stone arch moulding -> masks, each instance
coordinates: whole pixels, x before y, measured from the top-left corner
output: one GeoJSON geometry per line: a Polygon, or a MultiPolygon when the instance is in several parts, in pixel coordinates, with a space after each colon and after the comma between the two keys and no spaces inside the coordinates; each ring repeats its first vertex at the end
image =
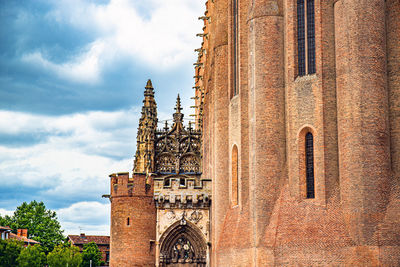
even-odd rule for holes
{"type": "Polygon", "coordinates": [[[207,245],[204,237],[202,233],[195,225],[188,221],[184,217],[170,226],[163,234],[160,239],[160,267],[173,266],[188,266],[205,267],[207,260],[207,245]]]}
{"type": "Polygon", "coordinates": [[[298,164],[299,181],[300,199],[317,199],[317,191],[318,178],[316,170],[316,153],[315,147],[317,136],[315,129],[310,125],[304,125],[299,132],[297,136],[298,150],[298,158],[299,166],[298,164]],[[307,190],[306,167],[306,135],[311,132],[313,139],[313,166],[314,178],[313,185],[314,197],[310,198],[307,197],[307,190]]]}

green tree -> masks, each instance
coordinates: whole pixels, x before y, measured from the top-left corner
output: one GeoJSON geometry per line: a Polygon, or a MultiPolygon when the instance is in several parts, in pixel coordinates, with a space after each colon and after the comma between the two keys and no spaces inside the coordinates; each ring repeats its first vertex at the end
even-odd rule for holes
{"type": "Polygon", "coordinates": [[[33,201],[29,203],[24,202],[17,208],[12,216],[6,216],[2,218],[0,217],[0,225],[10,226],[15,233],[17,229],[28,229],[28,237],[37,241],[40,242],[46,253],[53,250],[56,245],[61,243],[64,239],[60,223],[59,223],[55,212],[47,209],[46,208],[43,202],[33,201]]]}
{"type": "Polygon", "coordinates": [[[68,264],[68,267],[77,267],[81,266],[82,260],[82,256],[79,250],[79,248],[75,247],[67,247],[63,245],[59,245],[54,248],[54,250],[47,255],[47,262],[49,267],[66,267],[68,264]]]}
{"type": "Polygon", "coordinates": [[[83,259],[82,264],[83,267],[89,267],[90,265],[90,260],[92,260],[92,265],[93,267],[98,266],[100,265],[102,254],[98,247],[96,243],[92,242],[88,243],[83,246],[82,259],[83,259]]]}
{"type": "Polygon", "coordinates": [[[9,239],[7,240],[1,240],[0,238],[0,266],[3,267],[12,267],[17,266],[17,259],[23,246],[22,242],[21,242],[14,240],[9,239]]]}
{"type": "Polygon", "coordinates": [[[17,257],[18,266],[21,267],[42,267],[46,262],[46,256],[44,252],[43,253],[43,248],[39,245],[35,245],[33,246],[29,246],[26,248],[22,249],[18,258],[17,257]]]}

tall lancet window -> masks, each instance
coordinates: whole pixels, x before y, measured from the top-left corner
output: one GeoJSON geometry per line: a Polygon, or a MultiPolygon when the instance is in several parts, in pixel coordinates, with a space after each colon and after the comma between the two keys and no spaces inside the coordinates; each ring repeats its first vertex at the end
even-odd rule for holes
{"type": "Polygon", "coordinates": [[[297,35],[298,57],[298,75],[303,77],[306,73],[305,58],[305,53],[306,49],[305,44],[305,13],[304,0],[298,0],[297,3],[297,35]]]}
{"type": "Polygon", "coordinates": [[[297,35],[298,57],[298,76],[303,76],[307,74],[312,74],[316,72],[315,59],[315,15],[314,0],[297,0],[297,35]]]}
{"type": "Polygon", "coordinates": [[[306,169],[306,182],[307,198],[315,198],[314,177],[314,154],[313,141],[313,137],[312,133],[308,132],[305,137],[305,149],[306,169]]]}
{"type": "Polygon", "coordinates": [[[307,59],[308,65],[308,74],[312,74],[316,72],[315,65],[315,28],[314,7],[314,0],[307,0],[307,51],[308,61],[307,59]]]}
{"type": "Polygon", "coordinates": [[[232,69],[233,79],[233,85],[232,96],[236,96],[239,92],[238,81],[238,0],[232,0],[232,20],[233,18],[232,25],[232,49],[233,65],[232,69]]]}

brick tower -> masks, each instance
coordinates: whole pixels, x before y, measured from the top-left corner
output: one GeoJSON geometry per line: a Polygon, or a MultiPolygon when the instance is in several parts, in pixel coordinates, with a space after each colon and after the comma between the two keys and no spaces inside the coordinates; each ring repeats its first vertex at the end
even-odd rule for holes
{"type": "Polygon", "coordinates": [[[155,246],[154,246],[156,223],[156,211],[153,199],[153,189],[151,181],[149,177],[153,167],[154,149],[154,135],[157,123],[157,118],[156,103],[154,99],[154,90],[149,79],[145,88],[142,112],[137,135],[137,150],[134,165],[134,171],[132,177],[129,177],[129,173],[110,174],[111,182],[110,194],[111,208],[111,227],[110,266],[154,266],[155,258],[155,246]]]}

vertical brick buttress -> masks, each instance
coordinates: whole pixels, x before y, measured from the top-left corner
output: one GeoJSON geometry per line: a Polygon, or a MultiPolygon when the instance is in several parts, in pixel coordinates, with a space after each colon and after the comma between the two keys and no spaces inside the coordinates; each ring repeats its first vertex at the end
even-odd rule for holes
{"type": "Polygon", "coordinates": [[[353,240],[357,246],[374,245],[378,244],[374,234],[379,223],[383,218],[388,201],[390,180],[390,145],[388,111],[388,98],[386,65],[385,1],[377,0],[341,0],[335,3],[335,31],[336,53],[337,94],[338,106],[338,133],[341,201],[343,208],[344,217],[353,240]]]}
{"type": "Polygon", "coordinates": [[[215,37],[213,45],[214,63],[213,101],[214,119],[214,162],[213,166],[214,170],[213,181],[213,218],[212,231],[214,244],[212,250],[214,260],[218,249],[220,235],[227,210],[229,206],[229,154],[228,141],[229,139],[227,135],[229,123],[228,122],[229,107],[228,76],[228,60],[227,56],[228,52],[227,41],[228,36],[227,31],[227,16],[228,0],[219,0],[215,2],[215,37]]]}
{"type": "Polygon", "coordinates": [[[285,172],[285,153],[284,72],[283,31],[283,9],[281,1],[257,0],[251,2],[249,20],[248,19],[249,31],[249,117],[250,126],[249,141],[250,153],[249,157],[250,185],[250,199],[253,247],[253,266],[269,266],[273,264],[273,248],[266,244],[270,241],[264,239],[266,228],[270,222],[274,206],[280,191],[285,172]]]}
{"type": "MultiPolygon", "coordinates": [[[[386,3],[387,31],[387,62],[388,84],[389,89],[390,119],[390,124],[391,130],[390,134],[391,138],[391,153],[392,167],[394,175],[394,181],[399,182],[400,178],[400,1],[392,0],[388,0],[386,3]]],[[[399,187],[399,184],[395,185],[399,187]]]]}

